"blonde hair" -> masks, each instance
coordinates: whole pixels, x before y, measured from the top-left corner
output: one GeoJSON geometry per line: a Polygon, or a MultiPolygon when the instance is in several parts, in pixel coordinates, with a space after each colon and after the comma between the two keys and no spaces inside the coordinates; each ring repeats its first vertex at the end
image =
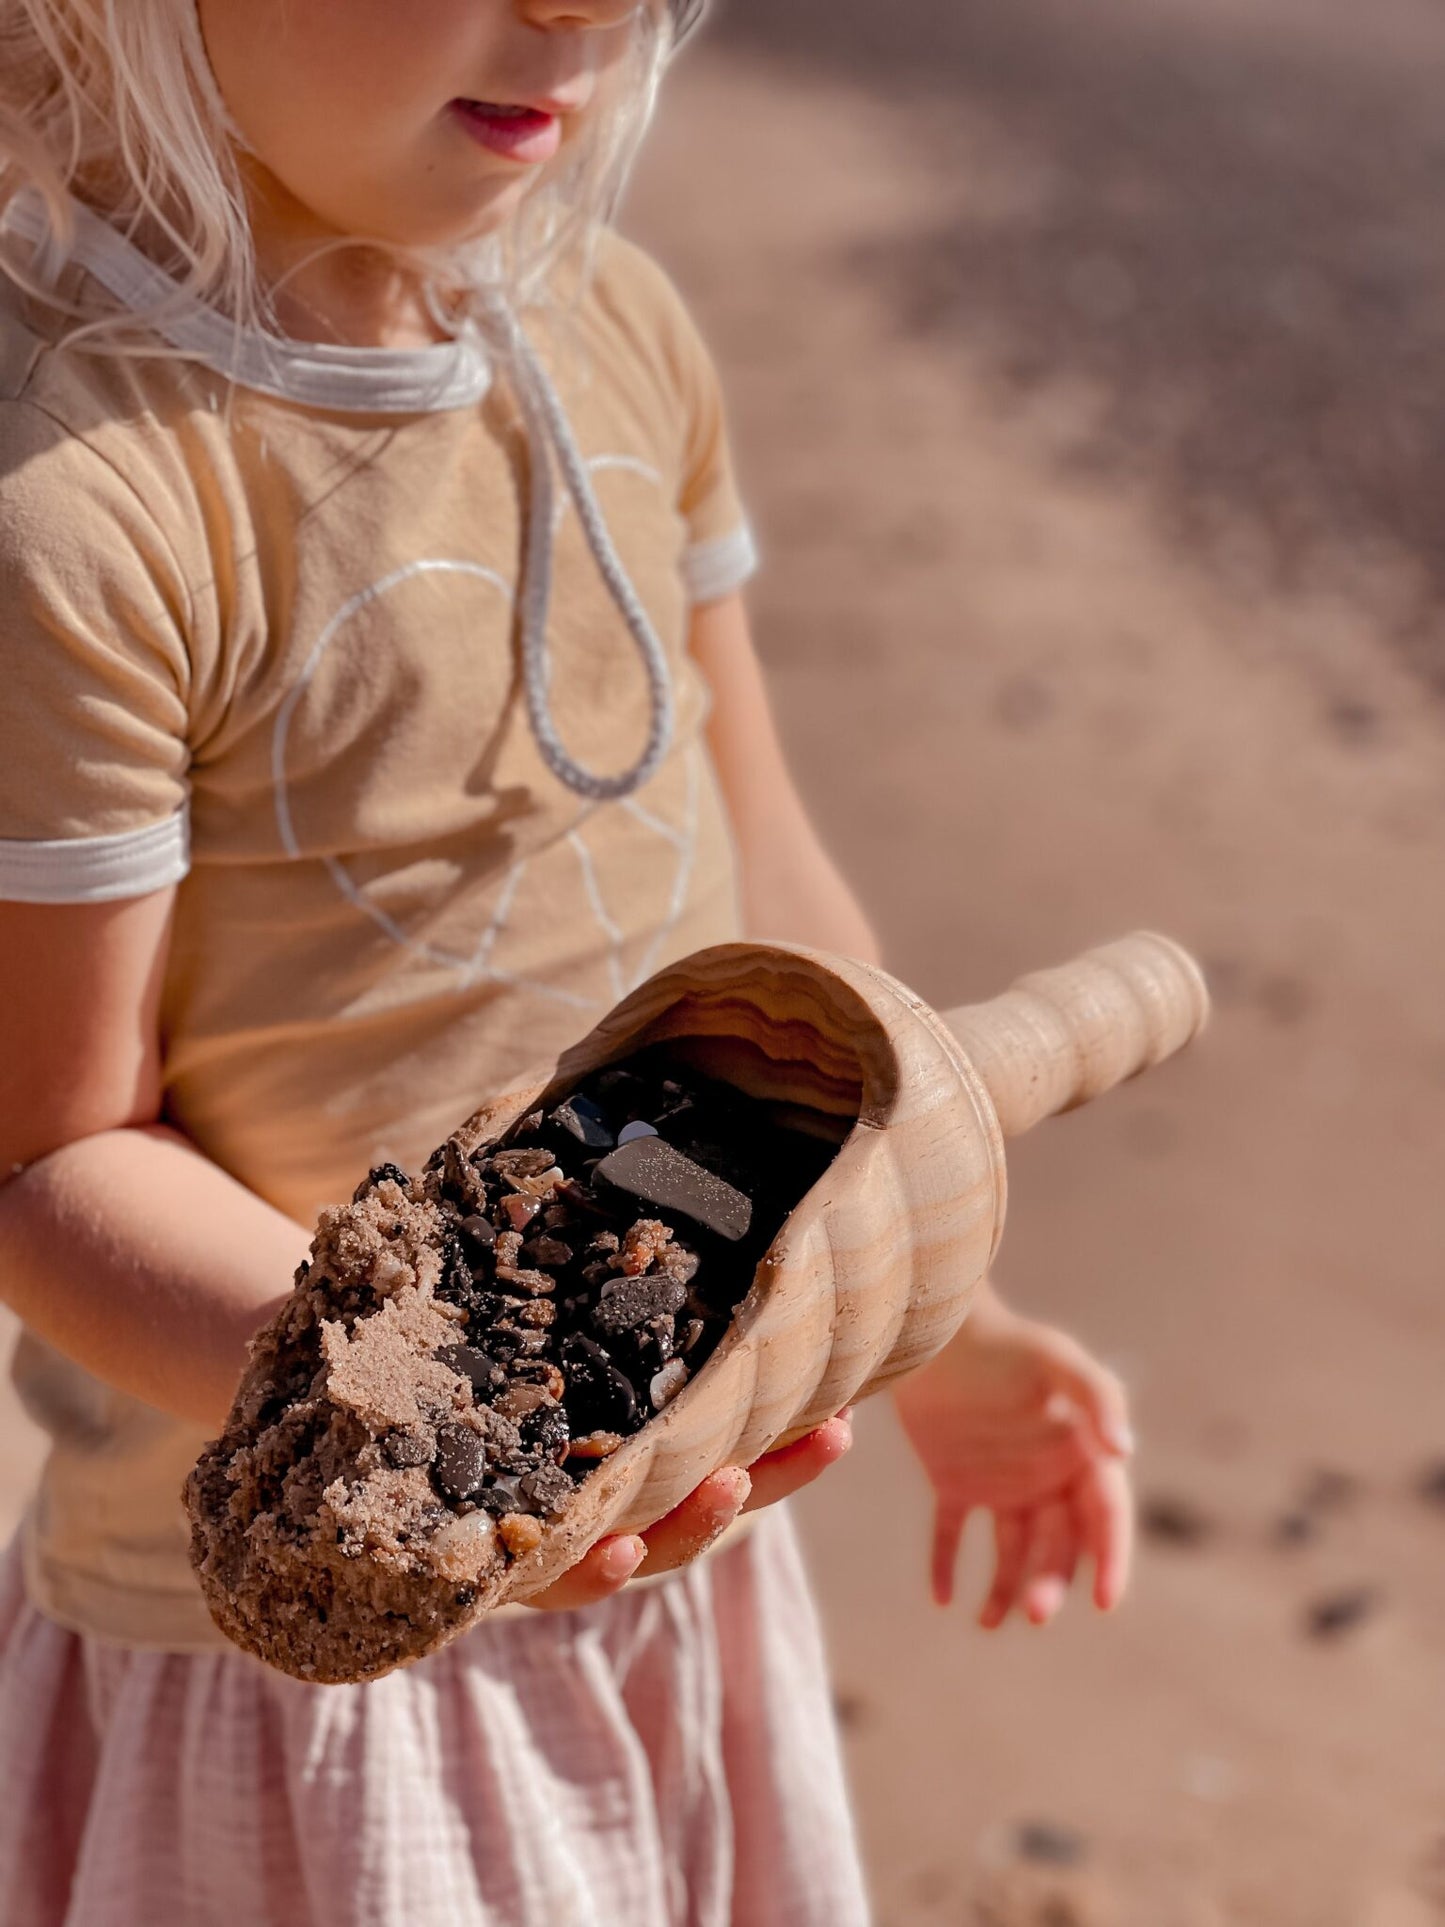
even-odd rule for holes
{"type": "MultiPolygon", "coordinates": [[[[237,326],[277,332],[271,301],[258,273],[235,146],[236,132],[210,70],[194,0],[0,0],[0,220],[16,195],[38,192],[47,212],[47,238],[32,247],[0,232],[0,274],[72,321],[69,342],[104,340],[106,347],[153,345],[156,320],[199,306],[220,310],[237,326]],[[73,198],[101,206],[109,222],[130,239],[144,233],[147,252],[178,286],[166,309],[141,313],[67,302],[59,289],[73,239],[73,198]]],[[[684,0],[640,6],[627,59],[582,141],[554,169],[541,171],[501,233],[461,249],[410,253],[443,306],[466,308],[477,294],[502,291],[518,308],[548,299],[559,267],[570,260],[580,267],[576,286],[584,286],[597,231],[612,218],[651,114],[675,30],[691,12],[684,0]]]]}

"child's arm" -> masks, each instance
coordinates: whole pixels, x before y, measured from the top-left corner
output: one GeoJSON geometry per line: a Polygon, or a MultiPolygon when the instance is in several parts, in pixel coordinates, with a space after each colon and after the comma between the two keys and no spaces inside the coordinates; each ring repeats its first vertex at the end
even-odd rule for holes
{"type": "MultiPolygon", "coordinates": [[[[1095,1603],[1106,1610],[1118,1601],[1126,1583],[1132,1529],[1125,1460],[1130,1448],[1125,1394],[1116,1380],[1067,1334],[1016,1316],[986,1284],[958,1337],[927,1368],[902,1381],[894,1397],[905,1428],[935,1491],[933,1592],[941,1604],[951,1599],[954,1563],[965,1520],[972,1509],[995,1514],[996,1571],[980,1620],[997,1627],[1015,1606],[1037,1624],[1057,1612],[1082,1554],[1093,1559],[1095,1603]]],[[[741,594],[699,607],[693,619],[692,650],[713,692],[709,739],[738,845],[746,928],[758,938],[794,941],[876,962],[880,951],[866,919],[823,849],[792,784],[773,722],[741,594]]]]}
{"type": "MultiPolygon", "coordinates": [[[[160,1119],[161,1087],[158,1010],[173,893],[167,891],[109,906],[34,906],[0,903],[0,1295],[37,1335],[108,1383],[177,1417],[219,1433],[244,1365],[246,1340],[283,1300],[312,1235],[238,1184],[160,1119]]],[[[837,1420],[747,1471],[718,1472],[648,1533],[604,1540],[532,1604],[566,1609],[594,1602],[615,1593],[646,1557],[650,1572],[686,1563],[730,1524],[744,1504],[769,1504],[814,1477],[849,1444],[847,1420],[837,1420]]]]}
{"type": "Polygon", "coordinates": [[[0,903],[0,1294],[34,1332],[107,1382],[175,1416],[220,1430],[244,1364],[246,1339],[285,1296],[292,1273],[309,1248],[309,1233],[238,1184],[160,1121],[161,1086],[157,1015],[172,892],[112,904],[47,906],[0,903]]]}
{"type": "Polygon", "coordinates": [[[881,961],[878,942],[854,896],[823,848],[792,781],[775,726],[742,595],[737,593],[695,609],[690,638],[691,652],[711,690],[713,701],[707,736],[737,844],[744,920],[748,933],[763,939],[795,942],[874,962],[881,961]]]}

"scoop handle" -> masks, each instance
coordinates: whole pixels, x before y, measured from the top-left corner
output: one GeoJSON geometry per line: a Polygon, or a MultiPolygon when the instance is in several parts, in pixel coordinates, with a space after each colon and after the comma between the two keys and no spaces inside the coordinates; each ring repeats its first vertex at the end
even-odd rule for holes
{"type": "Polygon", "coordinates": [[[1024,976],[1000,998],[944,1013],[943,1020],[987,1085],[1005,1138],[1017,1137],[1042,1120],[1085,1103],[1179,1051],[1199,1033],[1208,1018],[1209,998],[1202,971],[1191,956],[1171,940],[1153,933],[1138,933],[1088,951],[1070,964],[1024,976]]]}

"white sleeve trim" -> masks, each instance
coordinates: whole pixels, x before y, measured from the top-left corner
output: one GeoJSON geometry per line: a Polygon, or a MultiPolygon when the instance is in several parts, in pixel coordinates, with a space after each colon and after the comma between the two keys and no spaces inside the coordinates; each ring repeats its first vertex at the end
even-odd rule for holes
{"type": "Polygon", "coordinates": [[[737,589],[757,571],[760,559],[752,528],[745,523],[721,537],[689,546],[684,553],[682,567],[684,584],[691,602],[695,604],[717,599],[737,589]]]}
{"type": "Polygon", "coordinates": [[[52,840],[0,840],[0,901],[51,904],[96,903],[144,895],[180,881],[190,868],[189,812],[184,808],[168,819],[141,829],[94,837],[52,840]]]}

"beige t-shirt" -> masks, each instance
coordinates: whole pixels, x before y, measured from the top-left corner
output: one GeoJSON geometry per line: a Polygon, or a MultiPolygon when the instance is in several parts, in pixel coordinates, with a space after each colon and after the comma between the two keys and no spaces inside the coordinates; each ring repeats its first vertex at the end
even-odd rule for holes
{"type": "MultiPolygon", "coordinates": [[[[417,351],[274,348],[205,316],[171,326],[179,356],[138,358],[57,351],[13,296],[0,314],[0,898],[97,902],[179,884],[163,1007],[166,1114],[226,1171],[305,1225],[382,1159],[412,1167],[488,1094],[574,1040],[623,992],[671,958],[738,933],[731,845],[702,733],[706,691],[684,648],[689,605],[731,591],[753,571],[755,554],[732,482],[716,373],[673,287],[644,253],[610,235],[575,318],[528,316],[528,335],[559,390],[617,552],[665,647],[678,703],[674,744],[652,781],[627,801],[589,804],[554,779],[537,752],[521,697],[513,604],[522,569],[529,453],[513,391],[476,339],[417,351]]],[[[110,1388],[26,1335],[14,1370],[23,1398],[55,1442],[24,1532],[32,1598],[60,1622],[108,1639],[184,1650],[222,1646],[192,1581],[178,1492],[202,1436],[110,1388]]],[[[559,501],[549,630],[552,705],[567,750],[588,769],[630,766],[647,735],[644,672],[569,505],[559,501]]],[[[93,218],[81,226],[86,270],[134,306],[155,292],[155,269],[93,218]]]]}

